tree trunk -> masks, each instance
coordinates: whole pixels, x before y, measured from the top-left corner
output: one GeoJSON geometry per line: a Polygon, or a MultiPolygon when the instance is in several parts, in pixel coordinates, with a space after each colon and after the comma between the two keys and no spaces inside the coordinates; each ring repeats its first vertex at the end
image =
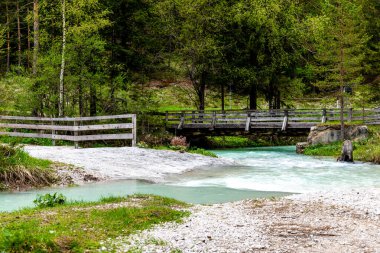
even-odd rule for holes
{"type": "Polygon", "coordinates": [[[10,70],[10,49],[11,51],[10,42],[10,22],[9,13],[8,2],[6,2],[6,14],[7,32],[7,59],[6,72],[8,73],[10,70]]]}
{"type": "Polygon", "coordinates": [[[79,109],[79,113],[81,117],[83,117],[85,112],[84,108],[83,97],[83,89],[82,82],[81,78],[80,78],[78,86],[78,96],[79,104],[78,102],[79,109]]]}
{"type": "MultiPolygon", "coordinates": [[[[340,137],[341,141],[344,141],[345,139],[345,134],[344,115],[344,72],[345,74],[344,67],[344,57],[343,44],[341,41],[340,46],[340,65],[339,69],[340,79],[340,137]]],[[[343,29],[344,28],[340,27],[340,31],[342,39],[344,37],[343,30],[343,29]]],[[[341,14],[341,18],[343,14],[343,8],[340,8],[341,14]]],[[[341,23],[340,21],[341,27],[342,25],[342,21],[341,23]]]]}
{"type": "Polygon", "coordinates": [[[198,108],[200,111],[204,111],[205,109],[205,97],[206,79],[206,73],[204,70],[201,75],[199,89],[198,87],[198,92],[199,104],[199,108],[198,108]]]}
{"type": "MultiPolygon", "coordinates": [[[[30,22],[28,17],[27,22],[27,45],[28,49],[27,56],[27,66],[29,70],[30,68],[30,56],[31,48],[30,33],[31,33],[30,28],[30,22]]],[[[27,9],[27,14],[28,16],[30,11],[28,7],[27,9]]]]}
{"type": "Polygon", "coordinates": [[[258,85],[255,84],[251,85],[250,89],[249,98],[250,103],[249,108],[251,110],[257,110],[257,86],[258,85]]]}
{"type": "Polygon", "coordinates": [[[278,89],[277,87],[275,98],[275,108],[273,109],[281,109],[281,93],[278,89]]]}
{"type": "Polygon", "coordinates": [[[19,6],[19,2],[18,0],[16,4],[17,12],[17,21],[18,37],[18,65],[20,68],[21,64],[21,53],[22,55],[21,48],[21,32],[20,21],[19,6]]]}
{"type": "Polygon", "coordinates": [[[97,106],[96,104],[97,100],[96,93],[96,87],[95,89],[94,84],[91,84],[90,87],[90,116],[96,116],[97,112],[97,106]]]}
{"type": "Polygon", "coordinates": [[[33,8],[34,24],[34,39],[33,58],[33,68],[32,66],[33,75],[36,76],[37,74],[37,66],[39,47],[39,5],[38,0],[34,0],[33,8]]]}
{"type": "Polygon", "coordinates": [[[66,4],[65,0],[62,0],[62,31],[63,29],[62,36],[62,55],[61,68],[60,75],[59,94],[59,117],[63,117],[64,115],[64,79],[65,65],[65,61],[66,41],[66,15],[65,17],[66,9],[66,4]]]}
{"type": "Polygon", "coordinates": [[[222,111],[225,111],[225,90],[224,83],[222,83],[221,86],[221,107],[222,111]]]}

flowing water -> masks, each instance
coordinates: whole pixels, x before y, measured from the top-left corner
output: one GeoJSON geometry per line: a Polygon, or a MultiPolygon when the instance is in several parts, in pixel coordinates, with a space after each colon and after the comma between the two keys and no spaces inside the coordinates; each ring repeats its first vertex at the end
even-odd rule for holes
{"type": "Polygon", "coordinates": [[[171,197],[188,202],[207,204],[234,201],[249,198],[255,198],[286,195],[290,193],[301,193],[322,190],[352,188],[367,188],[380,187],[380,166],[376,165],[360,163],[354,164],[338,163],[331,159],[309,157],[295,154],[295,147],[271,147],[269,148],[256,148],[215,151],[219,156],[233,159],[237,162],[236,166],[202,168],[179,175],[170,176],[166,183],[154,184],[134,180],[106,182],[91,184],[68,188],[52,188],[25,192],[9,193],[0,193],[0,211],[10,211],[25,207],[31,207],[35,198],[39,194],[58,192],[63,194],[71,200],[95,201],[102,197],[113,196],[123,196],[135,193],[147,193],[171,197]]]}

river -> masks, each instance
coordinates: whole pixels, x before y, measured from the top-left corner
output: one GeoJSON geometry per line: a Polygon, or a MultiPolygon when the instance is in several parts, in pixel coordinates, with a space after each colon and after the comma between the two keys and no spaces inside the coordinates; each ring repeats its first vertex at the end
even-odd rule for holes
{"type": "Polygon", "coordinates": [[[231,166],[203,168],[177,175],[172,175],[168,177],[165,183],[155,184],[133,180],[121,181],[115,181],[87,184],[82,186],[63,188],[51,188],[24,192],[8,193],[0,193],[0,211],[10,211],[25,207],[32,207],[34,198],[39,194],[58,192],[64,194],[70,200],[76,200],[95,201],[102,197],[113,196],[123,196],[135,193],[145,193],[161,195],[171,197],[191,203],[209,204],[233,201],[249,198],[256,198],[288,195],[292,193],[301,193],[337,189],[364,188],[380,188],[380,165],[361,163],[349,164],[336,162],[332,159],[311,157],[295,154],[295,147],[270,147],[266,148],[251,148],[215,151],[219,156],[234,159],[239,165],[231,166]]]}

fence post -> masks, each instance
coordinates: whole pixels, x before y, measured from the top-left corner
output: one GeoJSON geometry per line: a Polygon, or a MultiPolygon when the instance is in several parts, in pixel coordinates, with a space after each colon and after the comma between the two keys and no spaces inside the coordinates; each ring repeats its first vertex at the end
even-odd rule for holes
{"type": "Polygon", "coordinates": [[[137,143],[137,121],[136,114],[133,114],[132,117],[132,123],[133,127],[132,132],[133,137],[132,142],[132,147],[136,147],[137,143]]]}
{"type": "Polygon", "coordinates": [[[209,129],[213,130],[214,130],[214,129],[216,125],[216,111],[213,111],[212,118],[211,128],[209,129]]]}
{"type": "Polygon", "coordinates": [[[75,119],[74,121],[74,125],[73,123],[74,127],[74,141],[75,149],[78,149],[79,148],[79,144],[77,140],[78,134],[78,132],[76,128],[78,125],[78,123],[75,119]]]}
{"type": "Polygon", "coordinates": [[[52,145],[55,146],[56,144],[56,139],[55,141],[54,137],[56,133],[55,129],[54,128],[54,122],[52,119],[51,123],[52,127],[51,135],[52,133],[52,145]]]}

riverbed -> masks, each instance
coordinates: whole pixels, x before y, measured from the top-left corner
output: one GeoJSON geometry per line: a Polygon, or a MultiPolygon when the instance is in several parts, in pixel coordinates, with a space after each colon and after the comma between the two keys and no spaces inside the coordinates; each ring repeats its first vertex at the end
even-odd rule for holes
{"type": "MultiPolygon", "coordinates": [[[[103,168],[98,164],[96,153],[92,158],[97,172],[119,172],[114,180],[66,188],[52,188],[25,192],[9,193],[0,193],[0,211],[11,211],[19,208],[33,206],[33,201],[37,195],[52,192],[59,192],[65,195],[71,200],[95,201],[101,197],[126,195],[136,193],[145,193],[162,195],[197,204],[207,204],[222,203],[254,198],[263,198],[283,196],[295,193],[308,193],[320,191],[339,190],[346,190],[360,188],[380,188],[380,165],[361,163],[352,164],[336,162],[332,159],[311,157],[295,154],[295,147],[269,147],[214,151],[224,162],[200,163],[207,160],[196,156],[183,156],[179,154],[172,153],[168,156],[153,150],[153,159],[149,154],[150,150],[144,150],[145,166],[133,168],[132,177],[123,178],[123,175],[128,175],[128,166],[117,168],[117,162],[112,163],[112,155],[118,154],[115,149],[110,149],[110,168],[103,168]],[[193,167],[187,165],[186,169],[179,169],[169,165],[174,155],[179,166],[186,163],[191,164],[198,163],[199,166],[193,167]],[[144,179],[143,175],[154,175],[155,179],[159,175],[160,180],[155,183],[132,179],[134,175],[138,179],[144,179]],[[154,164],[155,166],[150,166],[146,164],[154,164]]],[[[56,156],[49,159],[60,161],[70,158],[81,160],[80,154],[86,150],[79,150],[77,157],[66,152],[55,152],[56,156]]],[[[108,157],[106,149],[99,149],[103,156],[108,157]]],[[[130,162],[134,163],[133,156],[129,156],[130,162]]],[[[45,158],[46,154],[40,153],[39,157],[45,158]]],[[[97,148],[90,151],[97,152],[97,148]]],[[[48,154],[53,157],[54,152],[48,154]]],[[[74,165],[76,160],[71,160],[74,165]]]]}

